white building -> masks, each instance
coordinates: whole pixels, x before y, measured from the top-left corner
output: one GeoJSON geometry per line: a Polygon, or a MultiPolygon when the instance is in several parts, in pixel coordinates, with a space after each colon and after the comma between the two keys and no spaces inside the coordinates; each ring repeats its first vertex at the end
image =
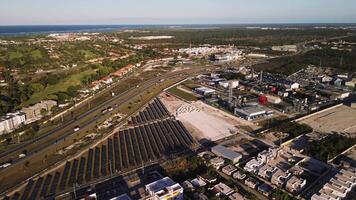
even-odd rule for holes
{"type": "Polygon", "coordinates": [[[234,190],[225,184],[224,183],[220,183],[216,185],[213,188],[214,191],[216,192],[224,195],[227,196],[232,195],[230,194],[234,193],[234,190]]]}
{"type": "Polygon", "coordinates": [[[168,177],[164,178],[156,181],[145,186],[147,192],[153,200],[183,200],[183,189],[179,184],[174,182],[173,180],[168,177]]]}
{"type": "Polygon", "coordinates": [[[341,169],[340,172],[335,175],[329,182],[325,184],[321,190],[316,194],[313,195],[311,199],[313,200],[334,199],[343,199],[349,195],[351,191],[355,188],[356,184],[356,168],[350,167],[346,169],[341,169]]]}
{"type": "Polygon", "coordinates": [[[237,80],[232,80],[228,81],[223,81],[219,82],[219,85],[225,88],[229,88],[229,87],[233,88],[237,88],[239,85],[239,81],[237,80]]]}
{"type": "Polygon", "coordinates": [[[294,194],[296,194],[300,192],[306,185],[306,180],[301,178],[295,177],[297,176],[293,176],[287,181],[286,185],[286,189],[290,192],[294,194]]]}
{"type": "Polygon", "coordinates": [[[281,46],[272,46],[272,50],[274,51],[278,51],[291,52],[295,52],[299,51],[297,49],[297,45],[285,45],[281,46]]]}
{"type": "Polygon", "coordinates": [[[245,106],[247,107],[239,108],[235,108],[234,113],[235,115],[239,116],[244,119],[249,121],[265,116],[267,112],[259,107],[257,106],[245,106]]]}
{"type": "Polygon", "coordinates": [[[0,135],[4,134],[9,133],[18,128],[22,125],[25,124],[26,120],[25,113],[21,112],[16,112],[14,113],[9,113],[5,116],[0,118],[0,135]]]}
{"type": "Polygon", "coordinates": [[[196,88],[195,91],[200,94],[206,96],[213,94],[217,91],[214,90],[206,87],[198,87],[200,88],[196,88]]]}

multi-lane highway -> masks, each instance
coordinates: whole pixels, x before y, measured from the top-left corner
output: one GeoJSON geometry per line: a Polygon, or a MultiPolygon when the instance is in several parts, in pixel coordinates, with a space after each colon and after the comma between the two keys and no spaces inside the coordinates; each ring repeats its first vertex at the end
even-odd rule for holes
{"type": "Polygon", "coordinates": [[[204,68],[194,68],[173,72],[169,72],[163,75],[155,77],[147,81],[142,83],[137,87],[135,87],[104,102],[97,106],[92,108],[83,114],[77,117],[76,120],[72,120],[68,122],[38,138],[30,143],[26,143],[16,148],[2,154],[3,157],[14,158],[12,165],[0,171],[0,174],[3,174],[15,167],[34,158],[39,154],[45,152],[52,152],[58,150],[57,148],[65,144],[67,145],[68,141],[72,141],[72,138],[79,132],[85,133],[85,131],[92,130],[97,125],[97,121],[102,121],[109,117],[110,113],[103,115],[101,111],[109,107],[115,107],[115,105],[121,105],[126,103],[135,97],[145,93],[148,90],[155,85],[160,83],[162,79],[175,79],[178,81],[201,71],[204,68]],[[14,157],[24,150],[27,150],[27,156],[20,159],[14,157]],[[78,125],[80,129],[77,133],[73,130],[78,125]]]}

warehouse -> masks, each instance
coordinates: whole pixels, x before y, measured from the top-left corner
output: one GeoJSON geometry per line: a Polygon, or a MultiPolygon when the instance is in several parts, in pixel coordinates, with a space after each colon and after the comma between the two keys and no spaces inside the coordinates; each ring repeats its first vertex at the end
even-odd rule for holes
{"type": "Polygon", "coordinates": [[[200,94],[206,96],[211,95],[215,93],[215,90],[209,88],[203,87],[198,87],[200,88],[196,88],[195,91],[200,94]]]}
{"type": "Polygon", "coordinates": [[[218,156],[220,156],[233,162],[234,163],[235,163],[239,162],[242,157],[242,155],[241,154],[231,150],[221,145],[217,145],[217,146],[212,147],[211,151],[218,156]]]}
{"type": "Polygon", "coordinates": [[[239,116],[244,119],[249,121],[265,116],[267,114],[266,110],[264,110],[258,106],[254,106],[250,105],[252,106],[248,106],[241,108],[235,108],[234,112],[235,114],[235,115],[239,116]]]}

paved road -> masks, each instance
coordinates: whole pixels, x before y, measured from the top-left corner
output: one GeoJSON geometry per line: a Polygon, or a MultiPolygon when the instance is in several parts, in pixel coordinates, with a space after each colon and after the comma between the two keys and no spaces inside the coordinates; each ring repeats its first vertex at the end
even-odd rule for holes
{"type": "MultiPolygon", "coordinates": [[[[3,169],[0,173],[6,173],[7,169],[11,169],[26,161],[28,161],[35,157],[41,152],[46,152],[52,150],[58,146],[66,141],[70,141],[70,139],[76,132],[73,131],[73,128],[78,125],[80,125],[81,129],[80,131],[91,130],[87,127],[94,127],[98,120],[104,120],[111,115],[108,113],[104,114],[106,115],[102,115],[101,110],[109,106],[113,106],[116,104],[120,105],[128,102],[135,97],[140,95],[148,90],[153,86],[159,83],[163,78],[166,79],[181,78],[183,79],[193,74],[201,71],[201,68],[195,68],[193,69],[185,70],[173,72],[170,72],[161,76],[158,76],[146,82],[140,84],[140,86],[118,95],[96,107],[88,111],[84,114],[77,118],[77,121],[72,121],[67,123],[59,128],[57,128],[49,133],[46,134],[47,137],[43,137],[36,142],[35,147],[30,147],[32,148],[25,158],[20,159],[16,159],[10,167],[3,169]]],[[[18,151],[26,148],[33,143],[25,145],[20,149],[18,151]]],[[[23,177],[24,179],[27,177],[23,177]]]]}

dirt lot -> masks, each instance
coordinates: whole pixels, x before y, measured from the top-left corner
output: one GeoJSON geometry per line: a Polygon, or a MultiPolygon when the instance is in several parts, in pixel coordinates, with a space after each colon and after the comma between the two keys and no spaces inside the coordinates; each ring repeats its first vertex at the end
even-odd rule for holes
{"type": "Polygon", "coordinates": [[[198,141],[203,140],[217,141],[221,139],[235,134],[239,132],[239,129],[249,130],[255,130],[260,127],[258,127],[250,122],[240,119],[234,116],[212,107],[200,101],[189,103],[183,101],[177,98],[167,94],[163,93],[160,97],[162,101],[166,106],[169,111],[177,118],[182,121],[192,134],[198,141]]]}
{"type": "Polygon", "coordinates": [[[312,116],[301,121],[300,122],[300,123],[304,123],[309,125],[310,126],[316,131],[323,133],[340,132],[352,134],[356,134],[356,109],[346,106],[342,105],[312,116]]]}

